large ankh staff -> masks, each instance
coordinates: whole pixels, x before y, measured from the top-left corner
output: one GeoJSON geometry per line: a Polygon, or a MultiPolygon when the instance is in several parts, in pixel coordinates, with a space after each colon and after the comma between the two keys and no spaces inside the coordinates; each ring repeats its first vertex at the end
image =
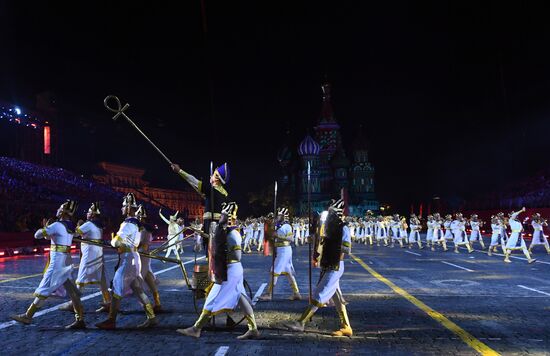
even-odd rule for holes
{"type": "Polygon", "coordinates": [[[127,102],[123,107],[119,99],[119,98],[113,95],[108,95],[104,100],[104,106],[110,111],[116,113],[112,118],[115,121],[121,116],[127,120],[153,147],[170,165],[172,165],[172,161],[157,147],[139,127],[127,116],[125,112],[130,106],[127,102]],[[114,107],[110,106],[108,102],[113,102],[117,105],[114,107]]]}

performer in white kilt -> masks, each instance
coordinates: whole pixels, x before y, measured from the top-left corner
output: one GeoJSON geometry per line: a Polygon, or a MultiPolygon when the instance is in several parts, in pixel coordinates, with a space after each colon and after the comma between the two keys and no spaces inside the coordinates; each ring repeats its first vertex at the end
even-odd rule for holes
{"type": "Polygon", "coordinates": [[[259,224],[258,231],[259,229],[258,241],[257,252],[263,251],[264,245],[265,224],[265,221],[263,217],[260,217],[258,220],[258,226],[259,224]]]}
{"type": "MultiPolygon", "coordinates": [[[[158,282],[151,268],[151,259],[148,257],[140,255],[140,260],[141,266],[140,273],[142,278],[153,296],[154,305],[153,310],[157,313],[162,310],[159,291],[157,285],[158,282]]],[[[149,253],[149,249],[153,239],[153,235],[154,227],[146,222],[147,218],[147,213],[145,208],[140,204],[136,212],[136,216],[141,224],[140,229],[140,240],[138,248],[138,252],[149,253]]]]}
{"type": "Polygon", "coordinates": [[[532,239],[531,243],[529,247],[529,252],[532,252],[533,247],[540,245],[544,246],[548,254],[550,254],[550,248],[549,243],[545,234],[543,230],[545,226],[549,226],[546,220],[541,218],[540,213],[536,213],[532,216],[532,220],[531,224],[534,230],[532,239]]]}
{"type": "MultiPolygon", "coordinates": [[[[108,312],[110,304],[110,294],[108,288],[103,251],[102,247],[84,243],[81,243],[81,256],[76,284],[81,294],[86,286],[92,284],[99,284],[103,299],[99,309],[95,312],[108,312]]],[[[76,232],[83,240],[102,241],[103,225],[100,219],[101,215],[100,202],[94,202],[89,209],[87,213],[87,221],[77,226],[76,232]]],[[[70,302],[59,308],[60,310],[73,311],[73,304],[70,302]]]]}
{"type": "Polygon", "coordinates": [[[382,216],[378,216],[378,218],[376,224],[376,238],[377,246],[380,246],[380,241],[382,240],[384,241],[384,245],[387,246],[388,244],[388,238],[387,227],[382,216]]]}
{"type": "Polygon", "coordinates": [[[421,227],[421,223],[417,216],[413,213],[410,217],[409,221],[410,229],[411,229],[408,238],[409,249],[411,249],[413,244],[417,244],[419,248],[419,249],[423,249],[423,247],[420,236],[421,227]]]}
{"type": "Polygon", "coordinates": [[[346,307],[340,288],[340,279],[344,272],[344,257],[351,252],[351,238],[349,228],[343,222],[344,201],[341,199],[333,202],[329,208],[327,217],[321,230],[323,233],[319,245],[321,249],[320,253],[316,253],[317,261],[320,261],[321,273],[321,278],[312,294],[312,299],[310,304],[296,322],[287,323],[287,327],[292,330],[299,331],[304,331],[305,325],[319,308],[325,306],[332,299],[339,316],[341,325],[340,329],[332,333],[333,336],[352,336],[353,332],[350,323],[346,307]]]}
{"type": "Polygon", "coordinates": [[[366,232],[366,238],[371,246],[372,245],[374,244],[373,237],[374,239],[374,229],[375,223],[373,214],[371,210],[368,210],[366,214],[365,220],[366,232]]]}
{"type": "Polygon", "coordinates": [[[501,247],[503,251],[504,252],[505,245],[501,245],[501,240],[502,228],[498,218],[498,216],[494,215],[491,218],[491,230],[492,228],[491,240],[490,245],[488,249],[488,255],[491,256],[492,252],[496,252],[499,245],[501,247]]]}
{"type": "Polygon", "coordinates": [[[433,238],[434,242],[435,242],[442,246],[444,251],[448,250],[445,237],[444,235],[443,226],[443,221],[440,214],[436,212],[433,216],[433,238]]]}
{"type": "Polygon", "coordinates": [[[142,323],[138,325],[138,328],[146,328],[154,326],[158,324],[152,305],[142,288],[143,279],[141,276],[141,261],[137,249],[141,240],[140,231],[140,222],[135,216],[138,206],[133,192],[124,197],[122,208],[122,213],[126,218],[111,241],[112,246],[118,248],[119,256],[119,263],[112,282],[111,303],[108,319],[95,325],[102,329],[116,329],[116,320],[122,298],[133,293],[137,297],[144,308],[147,319],[142,323]]]}
{"type": "Polygon", "coordinates": [[[469,240],[472,247],[474,246],[474,242],[479,241],[480,244],[482,249],[485,249],[485,247],[481,231],[481,226],[483,226],[483,221],[480,221],[477,214],[472,214],[470,218],[470,222],[469,223],[471,228],[471,232],[469,240]]]}
{"type": "Polygon", "coordinates": [[[53,295],[64,296],[66,292],[72,301],[76,321],[66,327],[68,329],[82,329],[86,327],[84,320],[84,309],[80,299],[80,294],[72,278],[72,261],[70,253],[70,249],[75,231],[75,225],[71,220],[76,210],[77,204],[75,201],[68,200],[61,205],[56,214],[58,221],[51,224],[44,220],[43,223],[44,227],[35,232],[34,238],[39,239],[45,238],[51,240],[49,263],[45,271],[41,281],[34,293],[35,298],[25,313],[11,316],[12,319],[24,324],[31,324],[34,315],[44,302],[44,300],[53,295]]]}
{"type": "Polygon", "coordinates": [[[451,214],[447,214],[443,222],[444,232],[444,239],[446,243],[447,243],[454,240],[454,239],[451,228],[451,224],[453,220],[451,214]]]}
{"type": "Polygon", "coordinates": [[[168,234],[167,238],[169,247],[166,249],[166,253],[165,257],[167,258],[173,253],[178,260],[181,259],[180,255],[183,251],[182,243],[183,239],[183,232],[184,220],[180,217],[178,217],[179,211],[178,211],[173,215],[169,216],[169,219],[166,219],[162,213],[162,209],[159,209],[159,215],[164,222],[168,225],[168,234]]]}
{"type": "Polygon", "coordinates": [[[292,300],[301,300],[301,297],[295,276],[296,274],[293,264],[292,259],[293,254],[291,244],[293,240],[293,233],[292,228],[289,223],[289,214],[288,209],[283,207],[277,211],[276,231],[274,236],[275,240],[276,254],[273,268],[271,272],[273,276],[271,281],[265,294],[259,298],[263,301],[270,301],[273,289],[277,283],[279,276],[284,275],[288,278],[289,283],[292,289],[293,293],[289,299],[292,300]]]}
{"type": "Polygon", "coordinates": [[[509,215],[509,224],[511,228],[512,232],[506,243],[505,252],[505,257],[504,262],[511,263],[509,256],[515,250],[522,250],[524,254],[527,257],[529,265],[537,260],[532,258],[526,246],[526,244],[523,238],[523,227],[522,223],[518,219],[518,215],[523,212],[525,212],[525,208],[522,208],[520,211],[514,212],[509,215]]]}
{"type": "Polygon", "coordinates": [[[192,327],[184,329],[178,329],[177,332],[187,336],[200,337],[202,329],[208,322],[213,315],[234,310],[239,305],[248,323],[248,331],[237,339],[254,339],[260,336],[256,323],[251,303],[246,293],[243,283],[243,268],[241,262],[241,248],[242,238],[236,227],[236,222],[238,206],[233,202],[228,203],[222,203],[222,211],[220,220],[213,238],[210,244],[209,262],[211,275],[211,280],[215,283],[208,293],[201,315],[192,327]]]}
{"type": "Polygon", "coordinates": [[[435,251],[435,245],[433,232],[434,230],[434,225],[433,216],[428,214],[427,219],[427,225],[426,242],[427,246],[430,246],[432,251],[435,251]]]}
{"type": "Polygon", "coordinates": [[[470,244],[466,231],[465,225],[466,223],[463,217],[462,213],[456,213],[455,218],[451,223],[450,227],[454,236],[454,252],[459,254],[459,246],[465,246],[470,254],[474,251],[470,244]]]}
{"type": "Polygon", "coordinates": [[[405,247],[403,242],[407,235],[403,235],[400,227],[401,225],[399,214],[394,214],[391,221],[390,220],[390,225],[392,233],[391,240],[391,247],[393,248],[395,245],[395,241],[399,242],[401,248],[405,247]]]}

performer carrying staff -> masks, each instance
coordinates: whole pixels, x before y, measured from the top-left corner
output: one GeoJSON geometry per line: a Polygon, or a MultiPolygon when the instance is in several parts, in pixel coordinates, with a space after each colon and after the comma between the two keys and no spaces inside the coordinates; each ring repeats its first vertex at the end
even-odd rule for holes
{"type": "Polygon", "coordinates": [[[410,233],[408,239],[409,249],[411,249],[413,244],[417,242],[419,249],[423,249],[423,247],[420,236],[421,227],[421,223],[415,213],[411,214],[409,221],[410,223],[410,233]]]}
{"type": "Polygon", "coordinates": [[[293,301],[296,300],[301,300],[301,297],[295,276],[296,274],[292,261],[292,253],[293,255],[291,244],[293,241],[293,233],[292,228],[289,223],[289,212],[287,208],[283,207],[277,211],[277,217],[275,229],[275,242],[276,252],[274,264],[274,269],[270,272],[273,274],[272,283],[270,282],[267,290],[265,294],[258,299],[262,301],[270,301],[271,299],[272,291],[277,283],[279,276],[286,275],[293,292],[293,293],[289,299],[293,301]]]}
{"type": "Polygon", "coordinates": [[[84,320],[84,309],[80,298],[80,294],[71,276],[72,270],[72,261],[70,252],[73,236],[75,233],[75,225],[71,219],[76,211],[77,203],[71,200],[68,200],[60,206],[56,213],[57,221],[51,224],[47,220],[43,220],[43,228],[36,231],[34,238],[39,239],[45,238],[51,240],[49,263],[45,271],[41,281],[34,293],[35,298],[25,313],[11,316],[12,319],[24,324],[31,324],[34,315],[48,297],[54,295],[63,296],[67,292],[73,304],[75,316],[75,321],[66,327],[66,329],[82,329],[86,328],[84,320]]]}
{"type": "Polygon", "coordinates": [[[531,224],[534,230],[532,239],[531,243],[529,247],[529,252],[532,252],[532,247],[539,245],[543,245],[545,248],[548,254],[550,254],[550,248],[549,243],[545,234],[543,230],[545,226],[549,226],[546,220],[541,218],[540,213],[536,213],[532,216],[532,220],[531,224]]]}
{"type": "MultiPolygon", "coordinates": [[[[141,268],[140,273],[142,277],[153,296],[154,305],[153,309],[156,313],[161,312],[162,308],[161,306],[160,295],[157,286],[157,280],[152,271],[150,258],[140,255],[141,268]]],[[[140,233],[140,240],[138,248],[138,252],[149,253],[149,248],[153,240],[153,235],[154,227],[146,222],[147,218],[147,213],[145,208],[140,204],[136,212],[136,216],[141,224],[140,233]]]]}
{"type": "Polygon", "coordinates": [[[255,339],[260,337],[251,303],[246,294],[243,282],[243,268],[241,262],[241,248],[242,238],[236,228],[236,223],[238,206],[234,201],[227,204],[222,202],[222,213],[213,238],[210,259],[211,268],[209,268],[214,284],[207,297],[201,314],[193,326],[185,329],[178,329],[177,332],[187,336],[199,338],[203,327],[208,323],[212,316],[232,310],[239,306],[244,314],[248,324],[248,332],[236,338],[241,339],[255,339]]]}
{"type": "MultiPolygon", "coordinates": [[[[111,303],[108,287],[104,262],[103,247],[82,243],[80,248],[81,252],[81,256],[76,284],[81,295],[86,285],[95,284],[99,284],[103,299],[102,303],[96,312],[108,312],[111,303]]],[[[76,234],[81,236],[82,239],[87,240],[101,241],[103,233],[103,225],[100,219],[101,215],[100,202],[94,202],[88,210],[86,217],[87,221],[77,226],[76,230],[76,234]]],[[[73,303],[71,301],[58,309],[72,312],[74,308],[73,303]]]]}
{"type": "MultiPolygon", "coordinates": [[[[180,175],[184,179],[202,196],[205,201],[204,205],[203,224],[203,232],[206,234],[214,233],[215,229],[210,230],[210,224],[218,222],[220,214],[215,211],[219,211],[222,202],[227,202],[228,197],[228,193],[224,186],[229,182],[229,168],[227,163],[224,163],[213,171],[209,181],[210,186],[206,186],[202,181],[181,169],[179,165],[175,164],[171,165],[172,170],[180,175]],[[210,194],[210,188],[212,188],[213,194],[210,194]]],[[[208,257],[207,245],[208,247],[208,239],[204,238],[203,241],[203,247],[206,251],[208,257]]]]}
{"type": "Polygon", "coordinates": [[[350,228],[343,223],[344,201],[341,199],[333,201],[329,208],[327,218],[324,223],[324,236],[321,236],[321,252],[315,256],[320,263],[321,271],[321,278],[312,295],[311,303],[296,322],[291,322],[286,325],[289,329],[297,331],[304,331],[305,325],[319,308],[324,307],[332,299],[336,309],[340,318],[341,328],[331,334],[334,336],[352,336],[353,332],[350,323],[346,307],[340,288],[340,279],[344,272],[344,257],[351,252],[351,239],[349,229],[350,228]]]}
{"type": "Polygon", "coordinates": [[[471,232],[469,242],[470,240],[470,244],[473,248],[475,242],[479,240],[482,249],[485,249],[485,247],[482,234],[481,233],[480,227],[483,226],[483,221],[478,220],[478,215],[476,214],[472,214],[470,218],[470,222],[469,223],[471,227],[471,232]]]}
{"type": "Polygon", "coordinates": [[[118,248],[119,254],[119,263],[112,282],[112,287],[111,304],[108,318],[95,326],[101,329],[116,329],[116,320],[122,298],[132,292],[139,300],[143,306],[146,314],[147,320],[137,326],[139,328],[146,328],[154,326],[158,324],[152,305],[143,290],[141,285],[143,281],[141,274],[141,261],[137,249],[140,243],[140,222],[135,216],[138,206],[135,197],[133,193],[128,193],[124,198],[121,211],[125,219],[122,223],[116,235],[111,239],[111,246],[118,248]]]}
{"type": "Polygon", "coordinates": [[[169,216],[169,219],[166,219],[162,213],[162,209],[159,209],[159,215],[164,222],[168,225],[168,234],[167,238],[169,247],[167,249],[165,257],[168,258],[173,252],[177,259],[181,259],[180,256],[180,251],[182,252],[183,231],[184,222],[183,218],[179,217],[178,218],[179,210],[173,215],[169,216]]]}
{"type": "Polygon", "coordinates": [[[534,263],[536,259],[531,258],[530,254],[526,246],[526,244],[523,238],[523,227],[522,223],[518,219],[518,215],[523,212],[525,212],[525,206],[520,211],[509,213],[509,224],[511,228],[512,232],[506,243],[505,252],[505,257],[504,262],[511,263],[509,256],[515,250],[522,250],[524,254],[527,258],[529,264],[534,263]]]}

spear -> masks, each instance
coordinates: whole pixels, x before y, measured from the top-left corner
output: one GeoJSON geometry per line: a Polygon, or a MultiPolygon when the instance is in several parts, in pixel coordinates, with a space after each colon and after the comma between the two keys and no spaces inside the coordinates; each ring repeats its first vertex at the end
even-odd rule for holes
{"type": "MultiPolygon", "coordinates": [[[[271,280],[271,299],[273,299],[274,283],[274,273],[275,257],[276,249],[275,240],[275,236],[273,236],[272,253],[272,259],[271,280]]],[[[274,205],[273,210],[274,208],[273,219],[274,230],[276,234],[276,229],[275,222],[277,218],[277,181],[275,181],[274,192],[274,205]]]]}
{"type": "MultiPolygon", "coordinates": [[[[309,233],[312,234],[312,227],[311,223],[312,219],[311,212],[311,164],[309,160],[307,163],[307,185],[308,207],[308,223],[309,233]]],[[[311,239],[308,235],[309,255],[308,263],[309,271],[309,301],[311,304],[312,298],[312,244],[311,239]]]]}

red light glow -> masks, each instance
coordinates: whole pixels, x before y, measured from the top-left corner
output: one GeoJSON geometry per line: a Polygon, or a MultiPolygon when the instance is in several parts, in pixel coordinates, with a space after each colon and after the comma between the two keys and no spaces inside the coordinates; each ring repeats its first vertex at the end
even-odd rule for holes
{"type": "Polygon", "coordinates": [[[43,131],[44,135],[44,154],[49,154],[51,153],[50,142],[50,128],[49,126],[45,126],[43,131]]]}

